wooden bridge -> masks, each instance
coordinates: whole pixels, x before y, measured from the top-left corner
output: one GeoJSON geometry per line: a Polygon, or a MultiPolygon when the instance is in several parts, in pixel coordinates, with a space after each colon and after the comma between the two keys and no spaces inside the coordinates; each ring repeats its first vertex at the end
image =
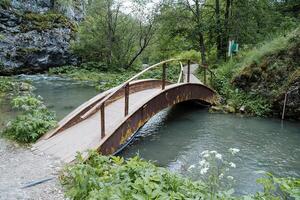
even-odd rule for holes
{"type": "Polygon", "coordinates": [[[195,65],[191,65],[189,60],[186,67],[178,60],[174,59],[170,59],[151,66],[145,69],[122,84],[109,90],[99,94],[81,105],[59,122],[58,126],[53,130],[43,136],[34,146],[35,150],[43,152],[59,158],[66,162],[72,162],[78,152],[82,152],[83,156],[87,156],[87,150],[92,149],[96,150],[104,155],[113,154],[126,144],[133,137],[137,130],[145,124],[151,117],[165,108],[184,101],[193,100],[197,100],[209,104],[213,103],[215,96],[215,92],[211,89],[200,82],[192,73],[196,69],[195,65]],[[180,72],[177,83],[172,83],[166,80],[166,72],[170,62],[179,62],[180,72]],[[137,80],[142,75],[149,70],[160,67],[162,70],[162,80],[152,79],[137,80]]]}

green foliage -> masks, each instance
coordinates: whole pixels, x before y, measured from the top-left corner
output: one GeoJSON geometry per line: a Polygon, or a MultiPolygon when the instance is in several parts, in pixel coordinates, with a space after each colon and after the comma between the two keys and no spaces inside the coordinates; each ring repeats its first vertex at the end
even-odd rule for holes
{"type": "Polygon", "coordinates": [[[26,13],[22,15],[23,19],[23,21],[21,25],[21,29],[24,33],[25,32],[32,30],[42,31],[50,29],[59,28],[64,28],[66,27],[75,30],[76,28],[75,24],[72,23],[68,18],[61,14],[53,12],[48,12],[43,14],[39,13],[26,13]]]}
{"type": "Polygon", "coordinates": [[[137,157],[132,158],[127,161],[119,157],[110,157],[100,156],[95,153],[90,153],[90,159],[85,163],[82,161],[77,161],[77,165],[69,166],[66,170],[64,176],[62,176],[62,182],[65,186],[67,190],[67,196],[73,199],[137,199],[135,200],[145,199],[204,199],[207,194],[205,194],[205,187],[200,183],[190,181],[170,172],[165,169],[157,167],[151,163],[144,161],[137,157]]]}
{"type": "MultiPolygon", "coordinates": [[[[80,67],[68,66],[57,68],[53,68],[49,69],[49,74],[55,74],[71,78],[75,80],[86,81],[90,81],[98,90],[103,91],[107,90],[120,84],[124,82],[136,74],[141,71],[141,69],[135,68],[128,70],[118,70],[120,71],[113,70],[103,71],[98,69],[105,69],[107,68],[98,66],[104,66],[100,63],[98,64],[95,62],[90,62],[88,63],[83,63],[80,67]]],[[[178,77],[180,72],[179,66],[174,64],[169,64],[167,70],[167,80],[171,82],[177,82],[178,77]]],[[[139,77],[139,79],[162,79],[162,70],[161,66],[151,70],[139,77]]]]}
{"type": "Polygon", "coordinates": [[[194,50],[189,50],[191,51],[183,51],[178,55],[175,57],[181,59],[194,61],[198,63],[202,62],[201,61],[201,54],[198,52],[194,50]]]}
{"type": "Polygon", "coordinates": [[[287,87],[282,88],[282,86],[286,85],[297,77],[297,70],[293,73],[289,73],[297,68],[297,64],[291,59],[288,52],[293,52],[300,43],[296,41],[299,36],[299,29],[297,29],[285,36],[279,36],[256,47],[250,50],[242,52],[238,57],[232,59],[221,65],[215,70],[216,78],[213,87],[218,91],[220,95],[226,98],[228,104],[238,109],[243,106],[245,107],[247,113],[261,116],[270,114],[273,99],[287,87]],[[289,74],[292,74],[288,80],[289,74]],[[267,91],[262,89],[267,88],[267,91]]]}
{"type": "MultiPolygon", "coordinates": [[[[232,190],[225,191],[220,187],[215,187],[216,182],[223,177],[231,180],[230,176],[225,177],[219,170],[218,163],[211,163],[207,164],[208,160],[199,162],[199,164],[202,168],[200,172],[209,173],[204,169],[208,166],[212,167],[212,172],[216,172],[214,178],[205,179],[206,182],[192,181],[177,174],[171,172],[166,169],[156,166],[150,162],[145,161],[137,157],[126,160],[122,158],[113,156],[108,157],[99,155],[97,152],[90,152],[88,160],[84,161],[79,154],[75,163],[66,167],[61,176],[61,182],[64,186],[66,190],[66,195],[71,199],[78,199],[82,200],[87,199],[134,199],[138,200],[143,199],[174,199],[182,200],[189,199],[209,199],[236,200],[240,199],[249,200],[278,200],[291,198],[299,199],[300,180],[293,178],[276,178],[269,174],[268,177],[259,179],[258,182],[263,185],[264,191],[253,195],[237,197],[232,195],[232,190]]],[[[230,162],[225,165],[224,170],[237,167],[234,163],[230,162]]],[[[214,154],[217,159],[212,162],[216,162],[223,159],[214,151],[210,151],[210,154],[214,154]]]]}
{"type": "Polygon", "coordinates": [[[264,186],[264,192],[258,192],[254,197],[254,199],[261,200],[267,199],[270,200],[274,200],[289,199],[294,198],[292,199],[299,200],[300,198],[300,180],[295,178],[277,178],[272,175],[273,174],[267,173],[267,177],[258,179],[257,182],[264,186]]]}
{"type": "Polygon", "coordinates": [[[25,96],[19,96],[15,98],[11,101],[13,108],[22,113],[16,117],[13,121],[9,123],[3,132],[4,136],[22,143],[28,143],[35,142],[38,138],[56,125],[55,117],[54,113],[48,111],[40,98],[36,98],[30,94],[25,96]]]}
{"type": "MultiPolygon", "coordinates": [[[[73,42],[72,45],[73,52],[79,56],[85,61],[93,61],[105,63],[109,68],[118,70],[122,68],[126,69],[132,66],[138,59],[149,44],[153,34],[153,18],[149,16],[151,12],[143,13],[141,8],[134,9],[130,15],[120,11],[120,3],[114,0],[105,1],[97,0],[91,2],[88,7],[85,19],[80,25],[78,29],[78,39],[73,42]]],[[[135,1],[135,6],[139,5],[139,1],[135,1]]]]}
{"type": "Polygon", "coordinates": [[[3,93],[1,94],[8,92],[15,91],[18,87],[17,88],[17,83],[12,80],[11,78],[5,77],[0,77],[0,94],[3,93]]]}

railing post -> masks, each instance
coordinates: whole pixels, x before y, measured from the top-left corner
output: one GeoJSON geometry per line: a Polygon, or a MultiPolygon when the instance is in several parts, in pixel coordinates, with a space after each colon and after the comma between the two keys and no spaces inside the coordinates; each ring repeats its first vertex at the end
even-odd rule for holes
{"type": "Polygon", "coordinates": [[[101,139],[105,137],[105,102],[103,102],[100,108],[100,112],[101,124],[101,139]]]}
{"type": "Polygon", "coordinates": [[[189,84],[190,80],[190,60],[188,60],[188,64],[187,75],[187,81],[189,84]]]}
{"type": "Polygon", "coordinates": [[[163,66],[162,79],[162,90],[166,89],[165,88],[166,80],[166,63],[164,63],[163,66]]]}
{"type": "Polygon", "coordinates": [[[130,83],[126,84],[124,89],[125,95],[124,94],[125,98],[125,113],[124,111],[125,118],[128,114],[129,106],[129,84],[130,83]]]}
{"type": "Polygon", "coordinates": [[[206,84],[206,65],[203,65],[204,71],[204,84],[206,84]]]}

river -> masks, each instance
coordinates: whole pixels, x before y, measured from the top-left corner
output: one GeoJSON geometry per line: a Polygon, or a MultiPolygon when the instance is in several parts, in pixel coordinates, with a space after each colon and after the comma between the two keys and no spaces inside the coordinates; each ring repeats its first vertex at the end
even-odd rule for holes
{"type": "MultiPolygon", "coordinates": [[[[198,162],[200,153],[205,150],[215,150],[222,154],[225,160],[229,148],[237,148],[241,150],[234,159],[237,168],[231,170],[230,175],[234,176],[236,181],[235,188],[237,194],[245,194],[254,193],[262,188],[254,181],[258,178],[262,176],[262,172],[270,172],[279,177],[288,177],[286,176],[300,177],[300,123],[271,119],[225,114],[210,114],[208,110],[194,103],[184,103],[167,109],[163,110],[152,118],[144,127],[139,130],[137,138],[119,154],[127,158],[139,154],[143,159],[155,161],[158,165],[166,167],[173,171],[184,174],[185,166],[189,166],[198,162]]],[[[60,119],[86,100],[94,96],[97,92],[94,88],[86,83],[81,83],[74,81],[57,77],[50,77],[43,75],[35,75],[33,76],[20,76],[19,79],[32,81],[32,83],[36,88],[35,93],[43,97],[45,102],[49,108],[57,113],[57,118],[60,119]]],[[[198,179],[195,175],[192,179],[198,179]]],[[[8,110],[5,115],[7,117],[8,110]]]]}

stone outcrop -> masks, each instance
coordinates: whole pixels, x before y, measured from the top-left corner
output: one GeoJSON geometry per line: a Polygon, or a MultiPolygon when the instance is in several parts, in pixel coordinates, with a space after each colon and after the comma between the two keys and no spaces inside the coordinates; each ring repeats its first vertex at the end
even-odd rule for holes
{"type": "Polygon", "coordinates": [[[51,67],[55,67],[70,64],[76,64],[77,60],[75,56],[70,51],[70,43],[74,35],[74,31],[76,28],[76,24],[84,17],[84,6],[79,1],[78,5],[57,5],[54,0],[6,0],[10,2],[9,6],[5,5],[1,5],[0,10],[0,75],[7,75],[25,73],[31,73],[44,71],[51,67]]]}

